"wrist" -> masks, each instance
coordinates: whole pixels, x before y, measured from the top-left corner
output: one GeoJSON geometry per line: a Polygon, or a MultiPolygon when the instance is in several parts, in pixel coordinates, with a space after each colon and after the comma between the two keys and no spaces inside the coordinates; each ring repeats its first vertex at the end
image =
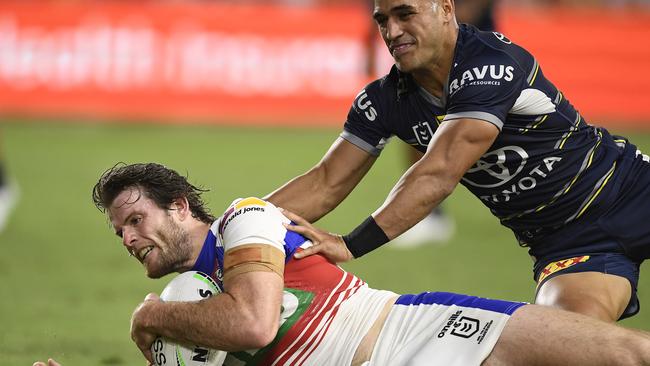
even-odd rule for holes
{"type": "Polygon", "coordinates": [[[358,226],[350,233],[342,237],[346,246],[355,259],[375,249],[388,242],[389,239],[381,227],[377,224],[372,216],[369,216],[363,223],[358,226]]]}

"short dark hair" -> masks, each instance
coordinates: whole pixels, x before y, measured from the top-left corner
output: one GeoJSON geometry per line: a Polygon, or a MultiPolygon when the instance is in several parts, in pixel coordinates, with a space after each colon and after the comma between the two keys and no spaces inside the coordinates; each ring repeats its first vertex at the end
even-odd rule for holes
{"type": "Polygon", "coordinates": [[[157,163],[144,163],[128,164],[120,162],[103,173],[94,187],[92,193],[92,198],[96,207],[105,213],[116,197],[125,190],[133,187],[141,189],[143,194],[155,202],[158,207],[167,210],[174,201],[179,198],[186,198],[188,202],[193,217],[205,223],[210,224],[216,219],[205,206],[200,194],[209,191],[190,184],[185,177],[175,171],[157,163]]]}

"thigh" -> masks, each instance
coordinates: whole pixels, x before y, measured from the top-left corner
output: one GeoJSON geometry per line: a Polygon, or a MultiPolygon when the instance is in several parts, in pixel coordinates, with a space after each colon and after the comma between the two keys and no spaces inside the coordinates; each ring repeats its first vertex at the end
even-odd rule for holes
{"type": "Polygon", "coordinates": [[[572,273],[556,276],[547,281],[538,289],[535,304],[551,306],[575,312],[608,322],[616,322],[624,312],[630,302],[632,292],[630,283],[625,277],[597,272],[582,272],[580,273],[572,273]]]}
{"type": "Polygon", "coordinates": [[[517,310],[508,322],[492,352],[484,362],[482,366],[527,365],[551,365],[556,366],[565,365],[570,366],[583,365],[587,366],[612,365],[639,365],[650,360],[650,338],[639,333],[578,314],[543,306],[527,305],[517,310]]]}
{"type": "Polygon", "coordinates": [[[536,300],[537,304],[553,306],[591,316],[602,320],[613,321],[635,315],[639,309],[639,303],[636,292],[639,275],[639,263],[634,262],[622,253],[596,253],[598,254],[584,255],[539,263],[536,267],[536,278],[538,282],[536,300]]]}

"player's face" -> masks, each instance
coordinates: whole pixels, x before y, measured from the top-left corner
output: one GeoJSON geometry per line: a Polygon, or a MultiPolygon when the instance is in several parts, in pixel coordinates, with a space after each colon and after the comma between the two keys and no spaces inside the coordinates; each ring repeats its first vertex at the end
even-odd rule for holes
{"type": "Polygon", "coordinates": [[[380,33],[399,69],[404,72],[412,72],[430,67],[434,64],[443,45],[439,35],[444,21],[443,13],[438,0],[375,0],[375,5],[373,17],[379,28],[380,33]]]}
{"type": "Polygon", "coordinates": [[[169,273],[177,271],[183,268],[189,268],[193,263],[191,255],[190,235],[178,223],[174,210],[164,210],[159,207],[136,188],[131,188],[122,192],[115,198],[108,211],[112,226],[115,230],[116,235],[120,236],[127,251],[142,263],[149,278],[159,278],[169,273]]]}

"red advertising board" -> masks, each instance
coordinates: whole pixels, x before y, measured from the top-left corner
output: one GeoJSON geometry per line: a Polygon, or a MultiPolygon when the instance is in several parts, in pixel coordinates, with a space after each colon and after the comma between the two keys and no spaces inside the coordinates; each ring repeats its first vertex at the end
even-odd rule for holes
{"type": "MultiPolygon", "coordinates": [[[[372,29],[367,8],[362,6],[326,7],[302,7],[226,4],[215,2],[133,2],[119,1],[75,2],[1,1],[0,6],[0,115],[48,116],[147,121],[313,125],[340,126],[354,97],[368,81],[366,40],[372,29]]],[[[650,127],[650,113],[645,106],[650,100],[650,13],[642,12],[546,8],[527,9],[510,8],[499,11],[499,24],[504,34],[535,53],[544,71],[589,120],[599,124],[622,123],[650,127]]],[[[380,45],[378,62],[384,74],[390,62],[388,53],[380,45]]]]}
{"type": "Polygon", "coordinates": [[[1,111],[36,114],[95,115],[104,118],[118,118],[183,121],[228,121],[301,124],[326,123],[343,118],[352,97],[366,83],[364,40],[368,31],[366,15],[360,8],[327,8],[259,6],[240,6],[210,3],[89,2],[44,4],[37,2],[1,2],[0,7],[0,107],[1,111]]]}

